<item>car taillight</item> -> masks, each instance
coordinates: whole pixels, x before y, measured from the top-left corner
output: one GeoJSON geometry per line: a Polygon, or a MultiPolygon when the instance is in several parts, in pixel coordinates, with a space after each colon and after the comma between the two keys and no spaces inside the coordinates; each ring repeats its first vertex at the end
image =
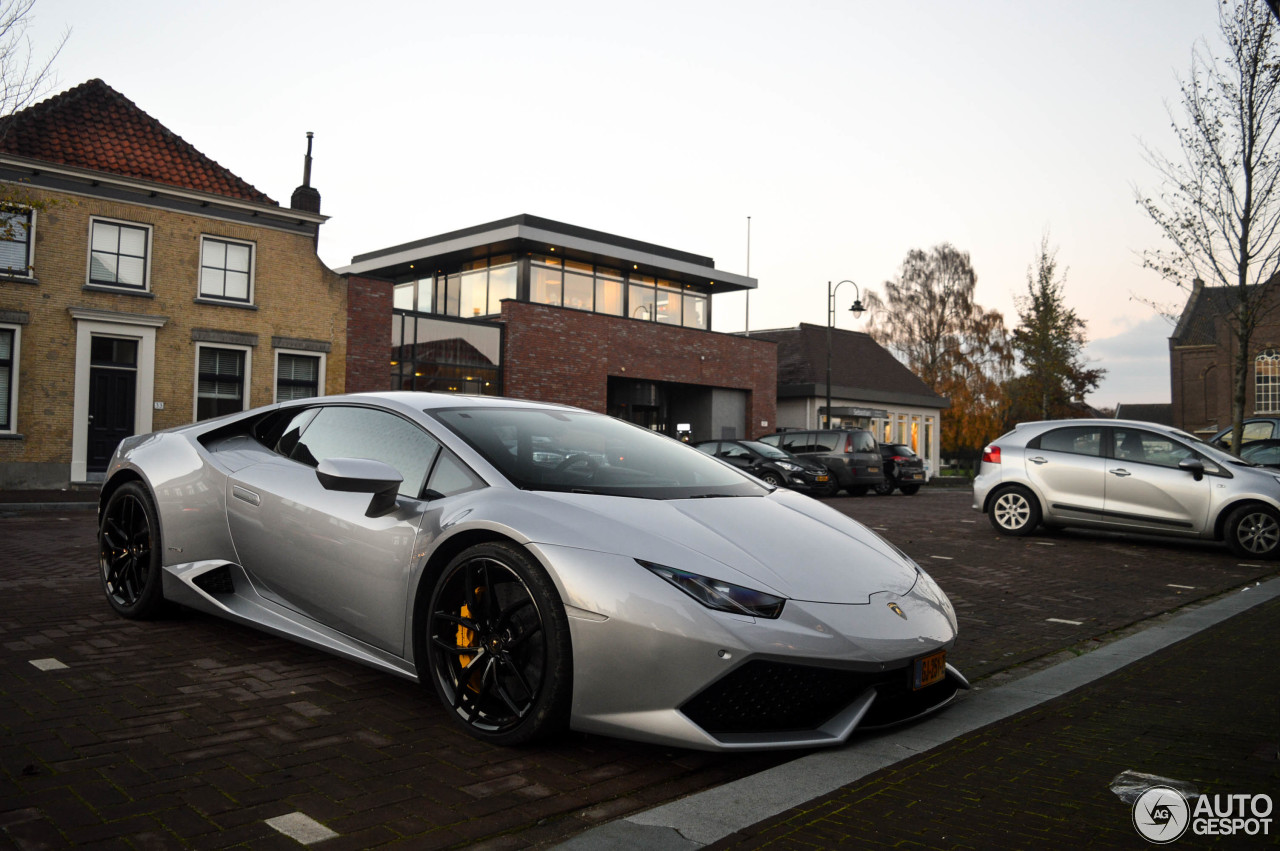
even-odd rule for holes
{"type": "Polygon", "coordinates": [[[844,450],[845,453],[851,453],[855,450],[853,450],[852,435],[846,435],[846,440],[844,450]]]}
{"type": "Polygon", "coordinates": [[[901,463],[909,461],[910,459],[904,456],[900,456],[894,455],[891,460],[896,463],[901,463]]]}
{"type": "Polygon", "coordinates": [[[994,445],[990,445],[984,448],[982,459],[983,462],[997,464],[1001,464],[1001,451],[1000,447],[994,445]]]}

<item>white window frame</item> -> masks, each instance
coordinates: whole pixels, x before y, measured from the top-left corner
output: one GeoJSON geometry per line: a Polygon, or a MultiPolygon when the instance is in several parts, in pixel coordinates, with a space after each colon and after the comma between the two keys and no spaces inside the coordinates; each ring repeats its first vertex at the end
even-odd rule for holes
{"type": "MultiPolygon", "coordinates": [[[[197,295],[198,299],[238,305],[254,305],[256,293],[255,288],[257,249],[256,243],[248,240],[236,239],[210,234],[202,234],[200,242],[199,265],[197,272],[197,295]],[[203,289],[203,271],[205,267],[204,257],[207,244],[212,241],[228,245],[246,246],[249,250],[249,261],[247,297],[243,299],[207,293],[203,289]]],[[[225,291],[225,276],[223,290],[225,291]]]]}
{"type": "MultiPolygon", "coordinates": [[[[12,278],[24,278],[29,279],[34,278],[34,259],[36,228],[37,211],[29,206],[14,204],[10,210],[1,212],[25,212],[28,217],[27,244],[27,263],[26,268],[20,271],[11,269],[0,269],[0,275],[12,278]]],[[[12,240],[0,240],[6,242],[12,240]]]]}
{"type": "Polygon", "coordinates": [[[89,220],[89,229],[86,250],[86,285],[97,288],[106,288],[122,292],[139,293],[151,293],[152,287],[151,266],[154,253],[154,226],[150,224],[98,216],[91,216],[89,220]],[[105,224],[142,230],[145,234],[145,248],[146,254],[143,271],[144,286],[139,287],[125,284],[97,282],[92,278],[93,239],[96,224],[105,224]]]}
{"type": "Polygon", "coordinates": [[[0,331],[13,331],[13,342],[10,361],[9,390],[8,427],[0,426],[0,434],[18,434],[18,404],[22,325],[7,323],[0,323],[0,331]]]}
{"type": "Polygon", "coordinates": [[[202,349],[209,348],[240,351],[244,353],[244,366],[241,411],[249,410],[251,406],[250,401],[252,385],[252,347],[240,345],[212,342],[197,342],[193,367],[193,380],[191,417],[193,422],[197,422],[199,398],[200,354],[202,349]]]}
{"type": "Polygon", "coordinates": [[[1255,396],[1254,413],[1259,414],[1269,414],[1280,411],[1280,349],[1269,348],[1262,351],[1256,356],[1254,365],[1255,381],[1255,396]],[[1262,381],[1265,372],[1270,380],[1262,381]]]}
{"type": "Polygon", "coordinates": [[[326,378],[327,356],[325,352],[321,352],[297,349],[283,348],[276,348],[275,353],[275,364],[272,388],[273,402],[278,402],[280,355],[313,357],[319,359],[317,379],[317,396],[326,395],[325,384],[326,378]]]}

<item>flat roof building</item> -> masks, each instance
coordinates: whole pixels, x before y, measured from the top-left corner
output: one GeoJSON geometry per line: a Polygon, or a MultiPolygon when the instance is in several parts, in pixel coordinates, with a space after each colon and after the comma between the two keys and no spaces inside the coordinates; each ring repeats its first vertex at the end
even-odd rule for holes
{"type": "Polygon", "coordinates": [[[382,338],[383,366],[350,364],[349,389],[407,389],[497,395],[559,402],[608,413],[671,435],[698,439],[753,436],[775,429],[777,361],[774,343],[710,331],[714,294],[755,289],[756,279],[716,269],[712,258],[529,215],[520,215],[359,255],[342,270],[354,284],[347,324],[355,359],[378,350],[382,338]],[[390,335],[379,333],[375,325],[390,317],[390,335]]]}

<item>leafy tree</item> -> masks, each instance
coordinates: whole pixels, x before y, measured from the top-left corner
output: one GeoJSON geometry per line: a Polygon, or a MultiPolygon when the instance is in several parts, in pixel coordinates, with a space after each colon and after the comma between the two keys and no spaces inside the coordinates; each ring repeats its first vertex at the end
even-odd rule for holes
{"type": "Polygon", "coordinates": [[[870,312],[869,333],[932,389],[950,400],[951,407],[941,419],[940,437],[943,454],[968,458],[999,432],[1004,405],[1002,388],[1014,360],[1000,312],[985,310],[973,300],[977,279],[968,254],[944,243],[926,252],[915,248],[908,253],[895,280],[884,283],[885,297],[869,291],[866,298],[870,312]]]}
{"type": "Polygon", "coordinates": [[[1146,253],[1145,265],[1187,290],[1197,277],[1211,285],[1231,288],[1230,307],[1225,318],[1234,338],[1232,419],[1235,435],[1241,434],[1255,331],[1275,305],[1272,280],[1280,268],[1280,154],[1274,149],[1280,124],[1280,54],[1276,41],[1277,22],[1263,0],[1243,0],[1237,3],[1223,2],[1219,9],[1219,25],[1227,51],[1223,58],[1213,56],[1206,44],[1193,50],[1189,78],[1180,81],[1182,116],[1171,115],[1180,150],[1172,159],[1144,146],[1148,163],[1158,172],[1162,186],[1155,198],[1138,192],[1138,202],[1162,231],[1168,246],[1146,253]]]}
{"type": "Polygon", "coordinates": [[[1086,342],[1085,323],[1064,301],[1065,274],[1058,278],[1056,252],[1050,249],[1047,236],[1042,240],[1038,257],[1033,265],[1028,267],[1026,295],[1016,299],[1019,311],[1019,324],[1013,331],[1012,344],[1026,373],[1011,385],[1011,420],[1063,418],[1071,416],[1072,401],[1082,399],[1085,393],[1096,388],[1105,370],[1085,367],[1082,351],[1086,342]]]}

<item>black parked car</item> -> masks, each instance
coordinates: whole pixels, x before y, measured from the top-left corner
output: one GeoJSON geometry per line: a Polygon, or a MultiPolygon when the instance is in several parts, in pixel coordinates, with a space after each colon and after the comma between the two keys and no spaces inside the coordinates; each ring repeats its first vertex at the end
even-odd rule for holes
{"type": "Polygon", "coordinates": [[[799,491],[821,495],[834,495],[839,489],[826,467],[799,458],[783,450],[754,441],[740,440],[701,441],[694,446],[705,453],[722,459],[775,487],[785,487],[799,491]]]}
{"type": "Polygon", "coordinates": [[[923,461],[910,446],[903,444],[880,444],[879,447],[884,466],[884,479],[873,488],[878,495],[890,495],[896,488],[906,495],[914,495],[926,480],[923,461]]]}
{"type": "Polygon", "coordinates": [[[835,477],[837,486],[856,496],[860,496],[883,481],[882,462],[875,439],[870,432],[862,429],[836,429],[838,430],[792,431],[769,434],[758,438],[759,442],[783,449],[801,458],[827,467],[835,477]]]}

